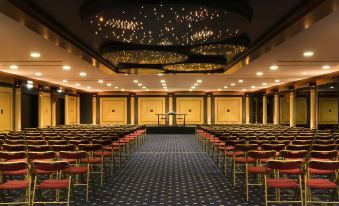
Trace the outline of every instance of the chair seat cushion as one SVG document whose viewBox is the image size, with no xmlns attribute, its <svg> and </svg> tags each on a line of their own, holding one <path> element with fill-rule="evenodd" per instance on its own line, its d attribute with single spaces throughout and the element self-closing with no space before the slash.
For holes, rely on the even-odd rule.
<svg viewBox="0 0 339 206">
<path fill-rule="evenodd" d="M 225 152 L 225 154 L 227 157 L 240 156 L 241 156 L 245 153 L 238 151 L 239 152 L 235 152 L 231 151 L 233 152 Z"/>
<path fill-rule="evenodd" d="M 289 170 L 281 170 L 279 171 L 283 174 L 288 174 L 295 175 L 302 174 L 302 170 L 300 169 L 291 169 Z"/>
<path fill-rule="evenodd" d="M 69 182 L 69 180 L 67 179 L 63 179 L 59 180 L 45 180 L 40 183 L 37 187 L 41 189 L 61 189 L 68 188 Z"/>
<path fill-rule="evenodd" d="M 317 169 L 309 168 L 309 173 L 312 174 L 320 174 L 318 175 L 325 174 L 334 174 L 335 172 L 335 170 L 321 170 Z"/>
<path fill-rule="evenodd" d="M 13 181 L 8 181 L 2 184 L 0 184 L 0 190 L 10 190 L 21 189 L 25 189 L 29 187 L 30 182 L 27 180 L 11 180 Z"/>
<path fill-rule="evenodd" d="M 120 147 L 118 146 L 108 146 L 104 147 L 104 150 L 120 150 Z"/>
<path fill-rule="evenodd" d="M 97 156 L 111 157 L 112 156 L 112 152 L 106 151 L 102 151 L 104 152 L 98 151 L 100 152 L 94 152 L 94 155 Z"/>
<path fill-rule="evenodd" d="M 96 164 L 102 163 L 102 159 L 100 158 L 85 158 L 87 159 L 82 159 L 81 162 L 84 163 L 95 164 L 98 163 Z"/>
<path fill-rule="evenodd" d="M 235 160 L 236 163 L 255 163 L 256 161 L 254 158 L 248 157 L 249 158 L 241 157 L 236 157 Z"/>
<path fill-rule="evenodd" d="M 43 175 L 46 174 L 52 174 L 56 172 L 54 171 L 49 171 L 37 169 L 36 169 L 32 171 L 34 172 L 32 173 L 37 174 Z"/>
<path fill-rule="evenodd" d="M 62 171 L 66 172 L 64 173 L 73 174 L 86 174 L 88 172 L 88 168 L 86 167 L 70 167 Z"/>
<path fill-rule="evenodd" d="M 71 164 L 75 164 L 77 160 L 75 159 L 70 159 L 64 158 L 61 160 L 66 161 Z"/>
<path fill-rule="evenodd" d="M 268 187 L 277 188 L 283 188 L 281 189 L 287 188 L 285 189 L 290 188 L 298 188 L 299 186 L 299 185 L 295 180 L 289 179 L 267 179 L 267 185 Z"/>
<path fill-rule="evenodd" d="M 250 166 L 252 167 L 248 167 L 248 172 L 251 173 L 262 174 L 267 173 L 272 171 L 272 169 L 262 166 Z"/>
<path fill-rule="evenodd" d="M 337 184 L 327 179 L 307 179 L 306 183 L 307 187 L 311 188 L 324 189 L 335 189 L 337 188 Z"/>
<path fill-rule="evenodd" d="M 26 175 L 28 173 L 28 169 L 22 169 L 24 170 L 10 171 L 3 171 L 2 174 L 5 175 Z"/>
</svg>

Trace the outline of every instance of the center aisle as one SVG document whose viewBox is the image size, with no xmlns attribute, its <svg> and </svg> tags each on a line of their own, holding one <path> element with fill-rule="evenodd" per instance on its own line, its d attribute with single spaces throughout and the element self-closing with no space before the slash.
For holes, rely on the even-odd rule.
<svg viewBox="0 0 339 206">
<path fill-rule="evenodd" d="M 191 205 L 244 205 L 242 194 L 236 194 L 238 198 L 234 196 L 236 192 L 223 175 L 221 171 L 207 154 L 201 150 L 193 135 L 158 135 L 152 134 L 147 136 L 147 140 L 124 164 L 121 169 L 115 172 L 112 177 L 106 179 L 103 190 L 99 189 L 97 190 L 95 198 L 90 198 L 88 205 Z"/>
</svg>

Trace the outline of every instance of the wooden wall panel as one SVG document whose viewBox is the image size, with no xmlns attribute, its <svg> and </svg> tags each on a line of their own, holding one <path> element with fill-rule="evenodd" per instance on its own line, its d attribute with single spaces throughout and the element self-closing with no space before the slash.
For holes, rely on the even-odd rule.
<svg viewBox="0 0 339 206">
<path fill-rule="evenodd" d="M 280 118 L 279 120 L 280 124 L 289 124 L 290 118 L 290 108 L 289 95 L 281 97 L 280 96 L 280 101 L 279 118 Z"/>
<path fill-rule="evenodd" d="M 76 124 L 77 122 L 77 100 L 75 96 L 70 96 L 69 95 L 68 100 L 66 103 L 69 105 L 65 108 L 67 108 L 67 116 L 68 118 L 67 123 L 70 124 Z"/>
<path fill-rule="evenodd" d="M 156 114 L 163 113 L 165 113 L 165 97 L 139 97 L 138 100 L 138 124 L 157 124 L 158 120 Z M 160 122 L 164 125 L 164 120 Z"/>
<path fill-rule="evenodd" d="M 104 98 L 100 98 L 100 124 L 127 124 L 127 97 L 120 98 L 120 97 L 106 97 Z"/>
<path fill-rule="evenodd" d="M 307 124 L 307 101 L 306 97 L 297 97 L 296 100 L 296 123 L 299 124 Z"/>
<path fill-rule="evenodd" d="M 179 97 L 177 98 L 176 99 L 176 113 L 181 114 L 188 114 L 186 117 L 186 124 L 203 124 L 204 122 L 204 98 L 202 97 Z M 183 120 L 179 119 L 178 121 L 177 119 L 177 124 L 183 124 Z"/>
<path fill-rule="evenodd" d="M 215 100 L 215 123 L 218 124 L 242 124 L 242 97 L 216 97 Z"/>
<path fill-rule="evenodd" d="M 10 88 L 0 87 L 0 132 L 5 132 L 9 131 L 13 129 L 13 107 L 12 109 L 13 99 L 12 101 L 13 93 L 12 88 Z"/>
<path fill-rule="evenodd" d="M 51 126 L 51 113 L 52 115 L 51 110 L 51 95 L 49 94 L 44 94 L 43 97 L 43 125 L 46 126 Z"/>
<path fill-rule="evenodd" d="M 319 124 L 338 124 L 338 98 L 336 97 L 319 97 L 319 108 L 318 112 Z"/>
</svg>

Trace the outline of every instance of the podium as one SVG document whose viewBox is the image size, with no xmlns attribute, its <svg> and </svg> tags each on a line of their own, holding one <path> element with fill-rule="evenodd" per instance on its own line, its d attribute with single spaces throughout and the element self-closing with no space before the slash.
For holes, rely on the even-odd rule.
<svg viewBox="0 0 339 206">
<path fill-rule="evenodd" d="M 175 118 L 177 120 L 181 119 L 183 120 L 183 124 L 185 127 L 186 123 L 186 116 L 189 114 L 183 114 L 169 113 L 165 114 L 167 113 L 163 114 L 156 114 L 158 119 L 158 126 L 160 125 L 160 121 L 163 120 L 165 120 L 165 124 L 168 124 L 169 117 L 172 116 L 173 116 L 173 120 Z"/>
</svg>

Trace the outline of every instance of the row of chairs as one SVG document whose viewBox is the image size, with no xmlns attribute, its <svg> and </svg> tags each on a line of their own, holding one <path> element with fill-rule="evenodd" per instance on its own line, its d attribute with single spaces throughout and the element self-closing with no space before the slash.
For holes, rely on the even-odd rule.
<svg viewBox="0 0 339 206">
<path fill-rule="evenodd" d="M 31 129 L 20 133 L 13 132 L 7 135 L 2 141 L 0 153 L 0 167 L 1 177 L 0 190 L 2 199 L 0 204 L 20 204 L 11 198 L 9 194 L 5 195 L 6 191 L 26 189 L 25 200 L 19 203 L 28 205 L 41 204 L 70 204 L 71 188 L 83 185 L 86 189 L 86 201 L 88 201 L 89 195 L 89 188 L 93 183 L 93 174 L 100 174 L 100 185 L 103 186 L 107 161 L 110 161 L 111 176 L 116 166 L 116 161 L 122 163 L 122 154 L 125 154 L 126 159 L 146 138 L 145 128 L 133 126 L 132 130 L 130 126 L 113 127 L 105 126 L 93 126 L 93 130 L 102 135 L 91 135 L 90 125 L 74 125 L 61 128 L 50 128 L 51 133 L 47 133 L 43 132 L 39 129 Z M 52 139 L 46 138 L 51 136 L 49 135 L 57 131 L 71 131 L 81 131 L 82 135 L 71 138 L 71 135 L 51 135 L 60 139 Z M 50 197 L 42 199 L 45 193 L 39 192 L 41 190 L 55 191 L 52 200 Z M 123 136 L 116 137 L 116 132 L 123 128 Z M 28 134 L 34 134 L 35 140 L 27 138 Z M 11 135 L 23 137 L 18 139 L 9 138 Z M 66 198 L 62 199 L 60 194 L 66 194 Z"/>
<path fill-rule="evenodd" d="M 339 167 L 337 147 L 338 149 L 338 142 L 333 135 L 328 135 L 329 140 L 325 138 L 325 134 L 331 133 L 327 131 L 312 132 L 312 138 L 308 139 L 297 140 L 296 137 L 301 136 L 309 136 L 310 131 L 301 129 L 254 125 L 238 125 L 231 129 L 232 131 L 243 130 L 242 126 L 248 130 L 254 131 L 259 134 L 263 131 L 269 133 L 268 138 L 274 133 L 278 134 L 272 139 L 259 138 L 264 135 L 259 135 L 255 138 L 249 137 L 248 132 L 242 136 L 238 134 L 234 135 L 220 137 L 220 133 L 216 132 L 222 130 L 223 134 L 227 133 L 229 126 L 219 126 L 207 126 L 199 127 L 196 131 L 196 136 L 202 147 L 209 153 L 219 166 L 223 166 L 225 175 L 228 168 L 226 163 L 232 161 L 233 185 L 236 186 L 238 174 L 241 173 L 245 174 L 245 178 L 244 182 L 245 188 L 246 200 L 249 201 L 249 185 L 260 185 L 265 193 L 265 204 L 281 202 L 308 204 L 311 203 L 325 203 L 320 200 L 316 201 L 312 196 L 311 190 L 318 189 L 325 189 L 337 191 L 337 184 L 336 179 Z M 298 190 L 299 200 L 290 200 L 285 201 L 281 199 L 280 190 L 285 189 L 294 189 Z M 275 188 L 275 200 L 268 200 L 268 192 L 269 188 Z M 258 176 L 255 183 L 250 183 L 250 175 Z M 290 135 L 295 132 L 294 139 L 283 139 L 285 133 L 287 138 Z M 324 177 L 317 179 L 313 179 L 314 175 Z M 339 205 L 339 201 L 335 202 L 326 202 Z M 219 161 L 220 155 L 224 158 L 224 161 Z M 216 127 L 218 129 L 213 132 Z"/>
</svg>

